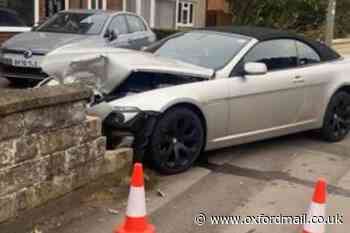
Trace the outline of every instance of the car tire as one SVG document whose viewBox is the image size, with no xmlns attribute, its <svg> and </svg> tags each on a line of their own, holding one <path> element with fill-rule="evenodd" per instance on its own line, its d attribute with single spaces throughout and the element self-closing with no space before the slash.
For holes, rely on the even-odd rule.
<svg viewBox="0 0 350 233">
<path fill-rule="evenodd" d="M 164 113 L 164 114 L 157 123 L 151 138 L 149 148 L 150 156 L 150 160 L 152 164 L 160 173 L 169 175 L 183 172 L 190 168 L 199 156 L 201 153 L 204 145 L 205 137 L 204 128 L 198 115 L 193 111 L 187 108 L 180 107 L 176 107 Z"/>
<path fill-rule="evenodd" d="M 323 126 L 320 131 L 322 137 L 325 141 L 332 142 L 338 142 L 343 140 L 348 134 L 350 130 L 350 96 L 347 92 L 339 91 L 332 97 L 328 106 L 325 114 Z"/>
</svg>

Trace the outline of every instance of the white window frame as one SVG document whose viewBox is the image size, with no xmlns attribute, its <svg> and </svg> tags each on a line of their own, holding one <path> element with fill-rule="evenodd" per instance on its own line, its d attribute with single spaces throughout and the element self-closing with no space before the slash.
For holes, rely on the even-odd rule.
<svg viewBox="0 0 350 233">
<path fill-rule="evenodd" d="M 177 0 L 176 3 L 176 29 L 179 27 L 192 27 L 194 26 L 195 16 L 195 3 L 190 1 L 181 0 Z M 183 23 L 182 21 L 183 13 L 184 11 L 188 11 L 187 18 L 187 23 Z M 178 21 L 179 15 L 180 14 L 179 10 L 179 4 L 181 4 L 181 22 Z M 191 13 L 190 10 L 192 4 L 192 22 L 190 22 L 190 17 Z M 184 5 L 187 4 L 187 6 L 185 9 Z"/>
<path fill-rule="evenodd" d="M 150 22 L 150 27 L 153 28 L 155 27 L 155 23 L 156 11 L 156 0 L 150 0 L 150 18 L 149 22 L 150 20 L 149 24 Z"/>
<path fill-rule="evenodd" d="M 123 12 L 127 11 L 127 0 L 123 0 L 122 7 L 123 8 L 122 11 L 125 11 Z"/>
<path fill-rule="evenodd" d="M 32 27 L 16 27 L 4 26 L 0 26 L 0 33 L 3 32 L 25 32 L 30 31 Z M 35 25 L 39 22 L 40 18 L 40 1 L 44 1 L 42 0 L 34 0 L 34 25 Z"/>
<path fill-rule="evenodd" d="M 136 14 L 140 16 L 142 16 L 142 0 L 136 0 Z"/>
<path fill-rule="evenodd" d="M 70 6 L 70 0 L 65 0 L 65 10 L 69 10 Z"/>
</svg>

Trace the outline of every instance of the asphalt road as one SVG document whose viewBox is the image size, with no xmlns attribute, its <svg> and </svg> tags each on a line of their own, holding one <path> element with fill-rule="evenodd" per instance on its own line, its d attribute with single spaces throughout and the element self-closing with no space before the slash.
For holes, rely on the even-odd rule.
<svg viewBox="0 0 350 233">
<path fill-rule="evenodd" d="M 327 225 L 327 232 L 338 233 L 348 232 L 350 213 L 350 137 L 344 142 L 333 144 L 328 144 L 308 135 L 300 134 L 226 149 L 207 153 L 208 158 L 186 173 L 174 176 L 161 176 L 159 188 L 166 196 L 162 197 L 154 190 L 147 190 L 147 205 L 150 219 L 160 233 L 188 233 L 192 232 L 207 233 L 269 233 L 273 232 L 296 233 L 301 232 L 301 226 L 297 225 L 207 225 L 199 226 L 195 225 L 193 220 L 196 215 L 202 211 L 209 215 L 230 215 L 251 216 L 263 214 L 268 215 L 299 215 L 305 213 L 309 206 L 315 180 L 319 177 L 325 177 L 330 183 L 327 215 L 344 214 L 345 225 Z M 65 226 L 55 232 L 64 233 L 84 232 L 89 233 L 101 233 L 112 232 L 117 223 L 121 223 L 125 210 L 125 201 L 121 201 L 114 207 L 121 212 L 117 215 L 104 212 L 89 216 Z"/>
</svg>

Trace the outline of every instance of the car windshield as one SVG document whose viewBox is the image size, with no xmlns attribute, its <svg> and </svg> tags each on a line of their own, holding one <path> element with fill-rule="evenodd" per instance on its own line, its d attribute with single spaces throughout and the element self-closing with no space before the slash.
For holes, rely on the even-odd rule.
<svg viewBox="0 0 350 233">
<path fill-rule="evenodd" d="M 85 13 L 79 13 L 66 12 L 60 13 L 55 15 L 54 17 L 50 19 L 35 31 L 44 32 L 69 33 L 88 35 L 95 35 L 100 34 L 106 21 L 107 21 L 108 16 L 103 14 Z"/>
<path fill-rule="evenodd" d="M 187 32 L 189 33 L 180 34 L 167 40 L 157 48 L 157 50 L 153 53 L 158 56 L 174 59 L 200 66 L 217 70 L 225 66 L 246 44 L 249 40 L 249 38 L 237 35 L 222 33 L 199 31 Z"/>
</svg>

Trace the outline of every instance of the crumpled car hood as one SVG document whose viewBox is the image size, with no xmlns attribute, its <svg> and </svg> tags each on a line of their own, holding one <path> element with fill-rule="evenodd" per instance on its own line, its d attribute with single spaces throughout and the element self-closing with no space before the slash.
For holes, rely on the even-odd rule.
<svg viewBox="0 0 350 233">
<path fill-rule="evenodd" d="M 214 70 L 175 60 L 159 57 L 152 54 L 138 51 L 116 48 L 103 47 L 87 48 L 78 48 L 72 45 L 68 45 L 53 51 L 46 56 L 41 65 L 44 72 L 53 77 L 62 81 L 69 76 L 75 76 L 79 73 L 81 78 L 95 78 L 96 87 L 101 93 L 108 94 L 111 92 L 133 72 L 151 72 L 164 73 L 196 77 L 206 79 L 210 79 L 214 74 Z M 84 73 L 87 75 L 80 75 Z"/>
</svg>

